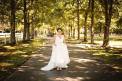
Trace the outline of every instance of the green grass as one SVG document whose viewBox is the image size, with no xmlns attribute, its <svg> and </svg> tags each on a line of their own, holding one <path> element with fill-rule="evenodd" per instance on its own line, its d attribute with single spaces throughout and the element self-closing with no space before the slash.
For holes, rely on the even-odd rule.
<svg viewBox="0 0 122 81">
<path fill-rule="evenodd" d="M 90 49 L 87 51 L 95 57 L 95 59 L 96 59 L 103 64 L 105 64 L 115 69 L 116 71 L 121 72 L 122 72 L 122 63 L 121 65 L 122 61 L 122 52 L 119 51 L 119 49 L 115 49 L 113 48 L 106 51 L 107 50 L 96 48 L 95 50 L 91 49 Z M 113 51 L 116 50 L 116 52 Z"/>
<path fill-rule="evenodd" d="M 89 54 L 93 55 L 94 59 L 98 60 L 98 61 L 102 63 L 100 64 L 104 64 L 108 65 L 113 68 L 117 70 L 117 72 L 122 72 L 122 35 L 110 35 L 110 42 L 109 46 L 111 47 L 105 48 L 101 47 L 102 45 L 103 40 L 103 36 L 100 37 L 99 35 L 95 35 L 94 39 L 95 43 L 93 47 L 91 45 L 93 44 L 90 44 L 90 36 L 88 36 L 88 42 L 78 42 L 83 40 L 83 36 L 82 35 L 81 40 L 71 40 L 71 39 L 67 42 L 70 43 L 75 44 L 79 46 L 80 48 L 81 46 L 81 50 L 83 50 L 87 52 L 89 52 Z"/>
<path fill-rule="evenodd" d="M 40 46 L 41 44 L 42 46 L 43 40 L 36 39 L 34 40 L 30 41 L 32 42 L 24 43 L 20 43 L 15 46 L 8 46 L 10 45 L 1 46 L 0 49 L 1 53 L 0 51 L 0 81 L 4 79 L 14 71 L 15 71 L 16 68 L 21 65 L 25 62 L 30 58 L 30 54 L 31 56 L 35 50 L 36 51 Z"/>
</svg>

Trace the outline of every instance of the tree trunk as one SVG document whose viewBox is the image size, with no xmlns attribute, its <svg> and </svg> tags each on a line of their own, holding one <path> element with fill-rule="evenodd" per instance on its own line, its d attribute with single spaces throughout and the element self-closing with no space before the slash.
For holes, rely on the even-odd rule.
<svg viewBox="0 0 122 81">
<path fill-rule="evenodd" d="M 31 39 L 34 39 L 35 36 L 34 31 L 35 33 L 34 23 L 34 19 L 36 12 L 35 8 L 34 10 L 34 5 L 35 1 L 33 1 L 35 0 L 31 1 L 32 8 L 34 11 L 34 13 L 32 15 L 32 19 L 30 20 L 32 20 L 31 24 L 32 22 L 31 27 Z"/>
<path fill-rule="evenodd" d="M 26 26 L 27 31 L 26 29 L 27 33 L 26 36 L 27 34 L 27 39 L 25 40 L 30 41 L 30 27 L 29 16 L 29 12 L 27 12 L 27 28 Z"/>
<path fill-rule="evenodd" d="M 73 38 L 75 38 L 75 29 L 74 18 L 73 21 Z"/>
<path fill-rule="evenodd" d="M 26 36 L 27 32 L 26 33 L 27 29 L 27 6 L 26 8 L 27 4 L 26 0 L 24 0 L 24 11 L 23 9 L 24 17 L 24 25 L 23 38 L 23 42 L 25 42 L 27 38 L 27 34 Z"/>
<path fill-rule="evenodd" d="M 75 38 L 75 27 L 73 30 L 73 38 Z"/>
<path fill-rule="evenodd" d="M 80 3 L 79 5 L 79 0 L 77 0 L 77 25 L 78 29 L 77 27 L 78 38 L 77 38 L 79 41 L 80 37 L 80 23 L 79 25 L 80 21 L 79 23 L 80 19 L 79 9 Z"/>
<path fill-rule="evenodd" d="M 16 9 L 16 1 L 15 0 L 11 0 L 11 38 L 10 36 L 11 41 L 11 45 L 17 44 L 16 43 L 15 30 L 15 23 L 16 15 L 15 17 Z"/>
<path fill-rule="evenodd" d="M 84 20 L 85 18 L 84 25 L 84 38 L 83 42 L 87 42 L 88 41 L 87 38 L 87 20 L 89 8 L 90 8 L 91 0 L 89 0 L 87 10 L 86 8 L 85 15 Z"/>
<path fill-rule="evenodd" d="M 84 29 L 84 38 L 83 42 L 87 42 L 87 20 L 88 12 L 86 10 L 85 16 Z"/>
<path fill-rule="evenodd" d="M 94 25 L 94 0 L 91 0 L 91 25 L 90 29 L 91 35 L 91 44 L 95 43 L 94 42 L 94 27 L 93 29 Z"/>
<path fill-rule="evenodd" d="M 71 24 L 71 37 L 73 37 L 73 28 Z"/>
<path fill-rule="evenodd" d="M 113 0 L 109 1 L 111 2 L 107 1 L 105 1 L 105 8 L 104 6 L 105 10 L 105 20 L 104 33 L 103 45 L 101 46 L 106 47 L 109 45 L 109 33 L 111 21 L 112 14 Z"/>
<path fill-rule="evenodd" d="M 31 32 L 31 39 L 34 39 L 34 33 L 35 29 L 34 28 L 34 21 L 33 23 L 34 18 L 33 20 L 34 17 L 32 17 L 32 21 Z"/>
<path fill-rule="evenodd" d="M 70 38 L 70 28 L 68 28 L 68 35 L 69 33 L 68 37 Z M 70 26 L 69 25 L 69 27 L 70 27 Z"/>
</svg>

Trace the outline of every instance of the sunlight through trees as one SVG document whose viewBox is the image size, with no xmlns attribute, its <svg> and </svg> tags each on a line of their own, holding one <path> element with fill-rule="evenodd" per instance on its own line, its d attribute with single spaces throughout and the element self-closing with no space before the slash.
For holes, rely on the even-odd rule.
<svg viewBox="0 0 122 81">
<path fill-rule="evenodd" d="M 47 32 L 47 31 L 49 28 L 53 33 L 55 30 L 55 28 L 59 27 L 63 27 L 61 28 L 65 29 L 66 35 L 70 38 L 75 38 L 82 41 L 87 42 L 89 41 L 88 36 L 90 36 L 90 40 L 93 44 L 95 40 L 94 39 L 95 35 L 93 34 L 104 34 L 103 39 L 103 45 L 101 46 L 105 47 L 109 45 L 109 37 L 110 33 L 115 33 L 119 34 L 121 29 L 121 19 L 122 13 L 121 4 L 122 4 L 121 0 L 105 0 L 107 1 L 101 0 L 95 0 L 97 1 L 91 0 L 45 0 L 46 1 L 40 0 L 10 0 L 12 1 L 6 0 L 0 0 L 0 4 L 1 8 L 0 9 L 1 24 L 1 28 L 2 30 L 9 29 L 7 30 L 11 31 L 11 36 L 10 38 L 11 44 L 16 44 L 16 37 L 15 35 L 16 31 L 19 31 L 23 33 L 23 37 L 22 41 L 28 41 L 31 39 L 35 38 L 36 34 L 40 32 L 41 34 Z M 45 28 L 44 25 L 48 25 L 50 27 Z M 43 31 L 43 27 L 45 29 L 47 29 L 46 31 Z"/>
</svg>

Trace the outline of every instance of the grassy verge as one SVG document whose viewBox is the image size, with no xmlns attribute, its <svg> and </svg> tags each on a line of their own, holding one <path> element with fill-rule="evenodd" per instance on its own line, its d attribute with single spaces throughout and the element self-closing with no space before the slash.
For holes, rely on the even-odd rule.
<svg viewBox="0 0 122 81">
<path fill-rule="evenodd" d="M 95 40 L 95 44 L 90 44 L 90 37 L 88 37 L 88 42 L 85 43 L 80 41 L 84 40 L 83 39 L 83 37 L 81 37 L 81 40 L 77 40 L 73 39 L 68 40 L 68 43 L 75 44 L 83 50 L 89 52 L 90 55 L 93 55 L 94 59 L 98 60 L 101 64 L 104 64 L 112 68 L 113 68 L 118 72 L 122 72 L 122 35 L 110 35 L 110 47 L 106 48 L 106 49 L 101 47 L 103 40 L 102 36 L 103 37 L 104 36 L 95 35 L 95 39 L 93 40 Z"/>
<path fill-rule="evenodd" d="M 43 40 L 36 39 L 34 40 L 33 40 L 27 43 L 20 43 L 15 46 L 11 46 L 7 45 L 3 46 L 0 47 L 0 81 L 1 81 L 3 80 L 13 72 L 15 71 L 17 67 L 21 65 L 28 60 L 33 53 L 34 52 L 40 47 L 41 44 L 42 46 Z"/>
</svg>

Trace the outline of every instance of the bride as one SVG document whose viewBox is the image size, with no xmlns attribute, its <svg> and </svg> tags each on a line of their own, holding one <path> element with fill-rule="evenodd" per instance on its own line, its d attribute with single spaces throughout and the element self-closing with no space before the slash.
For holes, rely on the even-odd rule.
<svg viewBox="0 0 122 81">
<path fill-rule="evenodd" d="M 57 33 L 54 37 L 54 41 L 55 41 L 53 45 L 52 46 L 52 52 L 49 63 L 45 66 L 41 68 L 41 70 L 46 71 L 53 70 L 51 69 L 57 68 L 57 70 L 62 70 L 62 68 L 67 68 L 68 66 L 67 65 L 70 61 L 68 51 L 67 46 L 64 42 L 64 38 L 63 31 L 61 28 L 57 28 Z"/>
</svg>

